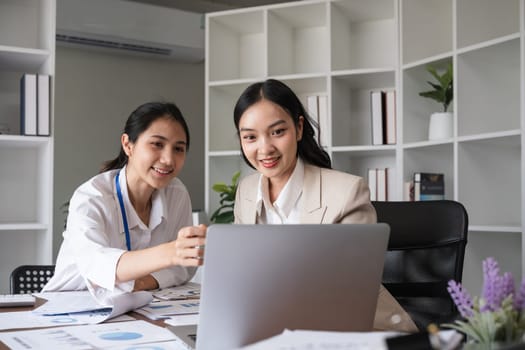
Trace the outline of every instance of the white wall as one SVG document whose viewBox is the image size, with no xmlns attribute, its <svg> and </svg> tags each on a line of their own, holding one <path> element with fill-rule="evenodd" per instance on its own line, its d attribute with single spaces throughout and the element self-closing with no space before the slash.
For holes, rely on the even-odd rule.
<svg viewBox="0 0 525 350">
<path fill-rule="evenodd" d="M 54 200 L 54 257 L 56 257 L 62 238 L 62 231 L 65 215 L 60 207 L 64 202 L 68 201 L 74 190 L 84 181 L 97 174 L 103 162 L 118 156 L 120 136 L 127 118 L 134 109 L 142 103 L 155 100 L 168 101 L 176 103 L 187 120 L 190 131 L 190 148 L 185 167 L 179 176 L 188 188 L 194 209 L 204 208 L 204 63 L 186 64 L 168 60 L 125 55 L 106 52 L 69 48 L 56 46 L 55 107 Z"/>
</svg>

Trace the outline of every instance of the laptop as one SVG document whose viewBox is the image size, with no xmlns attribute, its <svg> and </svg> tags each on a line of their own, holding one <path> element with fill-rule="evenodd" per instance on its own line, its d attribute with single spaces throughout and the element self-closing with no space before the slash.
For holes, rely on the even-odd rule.
<svg viewBox="0 0 525 350">
<path fill-rule="evenodd" d="M 235 349 L 281 333 L 285 329 L 297 329 L 343 331 L 368 331 L 372 329 L 390 230 L 388 224 L 378 224 L 284 225 L 213 225 L 208 228 L 202 282 L 198 331 L 196 326 L 167 326 L 189 349 L 208 350 Z"/>
</svg>

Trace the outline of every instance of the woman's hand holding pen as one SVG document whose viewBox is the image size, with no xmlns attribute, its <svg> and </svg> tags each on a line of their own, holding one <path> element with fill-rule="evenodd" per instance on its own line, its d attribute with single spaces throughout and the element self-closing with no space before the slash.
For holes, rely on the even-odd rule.
<svg viewBox="0 0 525 350">
<path fill-rule="evenodd" d="M 198 266 L 203 265 L 204 250 L 207 226 L 202 224 L 195 226 L 183 227 L 179 232 L 176 240 L 172 242 L 174 245 L 175 251 L 174 258 L 175 265 L 188 266 Z"/>
</svg>

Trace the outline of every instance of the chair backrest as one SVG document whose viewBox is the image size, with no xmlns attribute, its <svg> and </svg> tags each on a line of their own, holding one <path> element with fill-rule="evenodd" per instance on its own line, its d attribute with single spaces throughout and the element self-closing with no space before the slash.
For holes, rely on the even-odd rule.
<svg viewBox="0 0 525 350">
<path fill-rule="evenodd" d="M 13 270 L 10 276 L 10 294 L 28 294 L 40 292 L 44 286 L 53 275 L 55 269 L 55 265 L 21 265 Z"/>
<path fill-rule="evenodd" d="M 437 201 L 391 202 L 373 202 L 379 221 L 390 225 L 391 231 L 383 276 L 383 284 L 410 315 L 420 329 L 425 329 L 431 323 L 449 322 L 457 318 L 459 314 L 447 291 L 448 281 L 452 279 L 461 282 L 468 227 L 468 216 L 463 204 L 454 201 L 441 200 Z"/>
</svg>

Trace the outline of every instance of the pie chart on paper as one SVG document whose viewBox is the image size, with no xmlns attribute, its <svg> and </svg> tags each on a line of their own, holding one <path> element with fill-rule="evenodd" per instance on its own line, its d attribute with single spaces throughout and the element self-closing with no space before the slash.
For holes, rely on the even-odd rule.
<svg viewBox="0 0 525 350">
<path fill-rule="evenodd" d="M 140 338 L 144 335 L 134 332 L 112 332 L 110 333 L 106 333 L 99 336 L 101 339 L 113 341 L 121 341 L 132 340 Z"/>
</svg>

